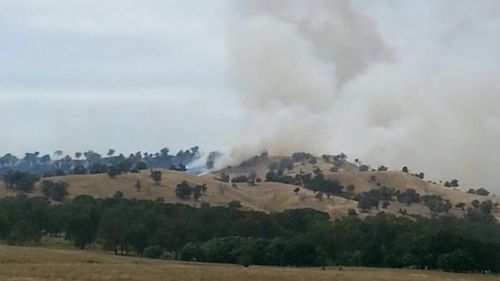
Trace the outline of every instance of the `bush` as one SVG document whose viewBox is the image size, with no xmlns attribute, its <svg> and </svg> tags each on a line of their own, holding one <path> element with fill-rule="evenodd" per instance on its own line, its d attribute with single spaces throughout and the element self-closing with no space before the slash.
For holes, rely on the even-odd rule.
<svg viewBox="0 0 500 281">
<path fill-rule="evenodd" d="M 144 250 L 144 256 L 148 258 L 157 259 L 159 259 L 163 257 L 163 251 L 162 247 L 158 245 L 153 245 L 155 246 L 146 247 Z"/>
</svg>

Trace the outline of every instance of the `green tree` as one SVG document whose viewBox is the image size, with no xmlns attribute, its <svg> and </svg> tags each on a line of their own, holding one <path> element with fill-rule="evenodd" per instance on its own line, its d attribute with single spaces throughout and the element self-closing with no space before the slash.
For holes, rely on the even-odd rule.
<svg viewBox="0 0 500 281">
<path fill-rule="evenodd" d="M 192 188 L 189 184 L 188 182 L 184 181 L 182 182 L 176 186 L 176 191 L 175 189 L 176 196 L 180 199 L 184 200 L 189 199 L 189 198 L 192 194 Z"/>
<path fill-rule="evenodd" d="M 162 172 L 158 170 L 151 170 L 151 171 L 150 175 L 153 180 L 157 186 L 158 185 L 159 185 L 162 179 Z"/>
<path fill-rule="evenodd" d="M 445 254 L 439 255 L 438 260 L 438 267 L 446 271 L 461 272 L 469 272 L 473 270 L 477 266 L 474 257 L 468 250 L 464 249 L 457 249 L 452 252 Z"/>
<path fill-rule="evenodd" d="M 192 195 L 195 200 L 195 201 L 199 201 L 198 200 L 202 195 L 203 194 L 202 185 L 194 185 L 196 186 L 192 187 Z"/>
<path fill-rule="evenodd" d="M 112 250 L 116 254 L 118 254 L 118 250 L 120 250 L 120 254 L 124 254 L 128 245 L 127 237 L 131 228 L 126 222 L 129 216 L 128 209 L 125 204 L 119 204 L 103 212 L 102 216 L 99 223 L 98 229 L 99 237 L 106 248 Z"/>
<path fill-rule="evenodd" d="M 109 177 L 113 179 L 118 175 L 120 174 L 120 171 L 118 167 L 114 165 L 111 165 L 107 167 L 107 173 Z"/>
</svg>

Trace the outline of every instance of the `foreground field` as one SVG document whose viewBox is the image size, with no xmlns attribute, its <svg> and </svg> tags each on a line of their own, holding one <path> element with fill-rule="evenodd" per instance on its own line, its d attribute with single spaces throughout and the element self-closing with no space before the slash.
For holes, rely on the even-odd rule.
<svg viewBox="0 0 500 281">
<path fill-rule="evenodd" d="M 244 268 L 240 266 L 204 264 L 161 261 L 113 256 L 99 253 L 37 248 L 27 248 L 0 246 L 0 280 L 25 281 L 56 280 L 152 280 L 193 281 L 197 280 L 210 281 L 231 281 L 235 280 L 246 281 L 284 280 L 288 281 L 303 280 L 317 280 L 360 281 L 366 280 L 379 281 L 405 280 L 410 281 L 425 280 L 429 281 L 460 280 L 465 281 L 500 280 L 500 277 L 481 275 L 469 275 L 422 271 L 398 270 L 345 268 L 341 271 L 337 268 L 329 268 L 324 271 L 318 268 L 301 269 L 291 268 L 256 267 Z"/>
</svg>

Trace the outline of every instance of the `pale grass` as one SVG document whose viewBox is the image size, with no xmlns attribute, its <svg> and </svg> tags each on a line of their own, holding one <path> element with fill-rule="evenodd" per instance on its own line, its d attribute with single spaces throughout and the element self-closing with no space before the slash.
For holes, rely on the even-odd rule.
<svg viewBox="0 0 500 281">
<path fill-rule="evenodd" d="M 137 258 L 121 257 L 87 251 L 61 250 L 38 248 L 28 248 L 4 246 L 0 246 L 0 280 L 19 281 L 25 281 L 92 280 L 96 281 L 113 280 L 125 280 L 130 281 L 137 280 L 200 281 L 314 281 L 332 280 L 343 281 L 393 281 L 397 280 L 414 281 L 445 281 L 449 280 L 474 281 L 500 280 L 500 278 L 495 276 L 466 274 L 452 274 L 439 272 L 383 269 L 349 268 L 328 268 L 324 271 L 320 268 L 292 268 L 260 267 L 254 266 L 247 268 L 235 265 L 223 265 L 150 260 Z"/>
</svg>

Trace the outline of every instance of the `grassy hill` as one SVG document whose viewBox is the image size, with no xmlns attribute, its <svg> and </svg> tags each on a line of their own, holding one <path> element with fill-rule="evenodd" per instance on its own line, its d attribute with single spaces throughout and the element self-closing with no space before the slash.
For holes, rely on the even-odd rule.
<svg viewBox="0 0 500 281">
<path fill-rule="evenodd" d="M 69 198 L 84 194 L 100 198 L 113 196 L 118 191 L 122 192 L 126 198 L 134 198 L 152 200 L 163 198 L 166 202 L 188 204 L 196 207 L 202 202 L 206 202 L 212 205 L 226 205 L 232 201 L 240 201 L 244 209 L 270 212 L 296 208 L 311 208 L 329 213 L 333 219 L 346 215 L 349 209 L 354 209 L 361 213 L 357 207 L 359 203 L 352 198 L 348 199 L 336 196 L 319 200 L 314 192 L 302 186 L 298 195 L 293 190 L 298 186 L 275 182 L 268 182 L 264 181 L 254 186 L 243 183 L 232 184 L 216 180 L 222 172 L 232 178 L 254 172 L 264 180 L 270 164 L 280 162 L 284 157 L 275 157 L 256 157 L 244 162 L 236 167 L 228 167 L 204 176 L 197 176 L 182 172 L 167 170 L 162 170 L 163 177 L 160 184 L 156 185 L 150 176 L 149 170 L 138 173 L 129 173 L 120 175 L 113 179 L 105 174 L 70 175 L 66 176 L 49 178 L 54 181 L 66 181 L 69 185 Z M 360 172 L 358 166 L 352 163 L 344 161 L 337 165 L 337 171 L 331 172 L 332 163 L 323 158 L 317 158 L 313 161 L 304 161 L 293 163 L 293 169 L 286 170 L 288 175 L 312 173 L 316 170 L 320 169 L 327 179 L 336 180 L 344 186 L 352 185 L 355 187 L 354 194 L 358 194 L 385 186 L 403 192 L 409 188 L 413 189 L 421 195 L 437 195 L 449 201 L 453 206 L 461 202 L 465 204 L 465 209 L 470 206 L 473 200 L 483 201 L 492 199 L 493 203 L 499 203 L 499 198 L 490 196 L 481 196 L 470 194 L 458 189 L 448 188 L 440 184 L 422 179 L 413 175 L 399 171 L 372 171 Z M 208 189 L 205 195 L 197 202 L 192 199 L 184 200 L 178 199 L 175 194 L 175 186 L 183 181 L 193 184 L 206 184 Z M 391 201 L 385 212 L 395 214 L 399 214 L 403 208 L 408 215 L 418 215 L 429 216 L 431 212 L 424 204 L 413 204 L 409 205 L 395 201 Z M 0 197 L 16 194 L 7 190 L 2 182 L 0 183 Z M 460 217 L 465 212 L 460 208 L 453 207 L 450 212 Z M 41 187 L 39 182 L 31 196 L 41 195 Z M 363 216 L 378 213 L 382 209 L 376 208 L 362 214 Z M 139 193 L 134 186 L 139 180 L 142 188 Z M 496 216 L 500 216 L 500 210 L 496 208 L 492 211 Z"/>
<path fill-rule="evenodd" d="M 285 280 L 289 281 L 302 280 L 374 281 L 394 281 L 398 280 L 419 281 L 444 281 L 448 280 L 479 281 L 500 280 L 494 276 L 465 274 L 452 274 L 440 272 L 405 270 L 355 268 L 324 268 L 281 268 L 254 266 L 247 268 L 235 265 L 193 263 L 142 259 L 137 258 L 114 256 L 87 251 L 62 250 L 38 248 L 27 248 L 13 247 L 0 245 L 0 280 L 28 280 L 32 281 L 53 280 L 91 280 L 95 281 L 106 280 L 125 280 L 129 281 L 140 280 L 159 280 L 192 281 L 196 280 L 213 281 L 245 280 L 274 281 Z"/>
</svg>

